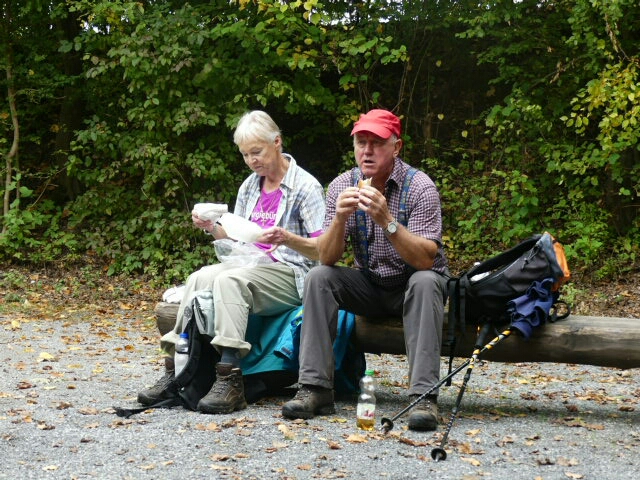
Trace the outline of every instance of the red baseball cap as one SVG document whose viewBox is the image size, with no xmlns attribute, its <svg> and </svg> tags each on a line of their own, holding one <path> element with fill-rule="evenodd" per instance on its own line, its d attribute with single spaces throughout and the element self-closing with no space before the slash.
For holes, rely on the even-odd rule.
<svg viewBox="0 0 640 480">
<path fill-rule="evenodd" d="M 352 130 L 351 135 L 364 131 L 372 133 L 387 140 L 393 133 L 399 138 L 401 134 L 401 123 L 398 117 L 389 111 L 381 109 L 373 109 L 367 113 L 361 115 L 358 121 L 356 121 Z"/>
</svg>

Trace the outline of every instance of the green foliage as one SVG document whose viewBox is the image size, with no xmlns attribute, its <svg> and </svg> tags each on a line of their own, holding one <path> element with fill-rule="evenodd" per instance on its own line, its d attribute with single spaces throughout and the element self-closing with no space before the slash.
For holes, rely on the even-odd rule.
<svg viewBox="0 0 640 480">
<path fill-rule="evenodd" d="M 274 114 L 308 118 L 296 136 L 308 136 L 316 121 L 326 123 L 323 117 L 338 115 L 344 124 L 349 124 L 360 109 L 323 80 L 335 76 L 339 90 L 348 91 L 366 80 L 375 65 L 401 60 L 404 49 L 390 49 L 391 37 L 377 37 L 330 26 L 320 4 L 313 1 L 288 3 L 266 1 L 254 3 L 240 2 L 237 9 L 206 4 L 176 8 L 164 3 L 143 11 L 128 3 L 99 2 L 93 7 L 78 1 L 75 6 L 91 12 L 98 24 L 113 17 L 126 18 L 110 36 L 107 50 L 102 46 L 100 28 L 86 31 L 73 47 L 84 50 L 89 90 L 99 106 L 84 130 L 78 132 L 67 171 L 84 185 L 85 191 L 70 207 L 70 225 L 87 232 L 87 247 L 112 260 L 109 273 L 141 271 L 161 272 L 182 256 L 187 267 L 172 267 L 171 277 L 202 264 L 203 256 L 197 245 L 203 239 L 191 230 L 189 213 L 194 202 L 205 201 L 232 203 L 241 180 L 249 173 L 230 138 L 238 117 L 250 108 L 264 108 Z M 114 97 L 110 87 L 103 92 L 102 86 L 119 77 L 123 86 Z"/>
<path fill-rule="evenodd" d="M 503 105 L 495 105 L 484 117 L 491 145 L 485 164 L 495 166 L 488 178 L 494 178 L 496 165 L 508 181 L 468 180 L 474 193 L 458 224 L 469 239 L 474 228 L 503 242 L 528 230 L 549 229 L 566 244 L 569 259 L 584 269 L 600 268 L 600 275 L 609 274 L 630 260 L 636 262 L 629 235 L 635 236 L 638 231 L 638 202 L 639 178 L 637 113 L 638 58 L 625 54 L 627 47 L 638 52 L 638 44 L 629 37 L 637 29 L 639 19 L 630 2 L 597 2 L 583 1 L 538 3 L 526 0 L 515 5 L 510 2 L 492 2 L 492 8 L 468 21 L 469 29 L 462 35 L 467 38 L 491 38 L 496 41 L 478 54 L 479 61 L 497 64 L 499 74 L 492 82 L 513 85 Z M 609 255 L 614 251 L 623 253 L 624 260 Z M 478 186 L 489 185 L 478 193 Z M 486 168 L 479 175 L 488 176 Z"/>
<path fill-rule="evenodd" d="M 638 78 L 640 13 L 635 0 L 608 2 L 587 0 L 547 1 L 371 2 L 246 0 L 219 2 L 57 0 L 49 2 L 14 2 L 13 21 L 0 17 L 0 63 L 4 69 L 12 52 L 22 139 L 16 172 L 0 192 L 10 197 L 10 210 L 1 218 L 0 260 L 44 262 L 90 254 L 109 261 L 109 274 L 145 272 L 169 282 L 181 282 L 193 268 L 215 261 L 208 238 L 191 226 L 190 211 L 194 203 L 206 201 L 233 203 L 238 186 L 249 173 L 231 139 L 238 116 L 250 109 L 266 109 L 283 129 L 286 150 L 324 183 L 354 164 L 349 130 L 360 112 L 379 107 L 392 109 L 403 118 L 404 159 L 427 170 L 441 190 L 448 256 L 464 262 L 482 259 L 546 228 L 563 242 L 573 269 L 595 272 L 601 278 L 637 268 L 640 239 L 639 82 Z M 0 152 L 6 156 L 14 131 L 7 106 L 0 108 Z M 75 126 L 64 125 L 70 111 L 77 116 Z M 70 67 L 81 58 L 82 75 Z M 0 76 L 0 89 L 7 90 L 6 76 Z"/>
<path fill-rule="evenodd" d="M 66 229 L 63 221 L 64 213 L 49 200 L 45 200 L 39 205 L 24 209 L 20 208 L 21 203 L 25 203 L 30 196 L 23 186 L 23 197 L 14 201 L 8 213 L 4 218 L 5 231 L 0 236 L 0 250 L 4 259 L 22 262 L 29 262 L 40 264 L 65 256 L 71 258 L 76 254 L 79 244 L 74 233 Z"/>
</svg>

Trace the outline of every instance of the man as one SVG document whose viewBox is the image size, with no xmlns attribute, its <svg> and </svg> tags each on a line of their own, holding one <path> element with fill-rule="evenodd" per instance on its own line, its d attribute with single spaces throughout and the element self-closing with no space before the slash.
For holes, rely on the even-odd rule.
<svg viewBox="0 0 640 480">
<path fill-rule="evenodd" d="M 441 239 L 441 209 L 438 191 L 432 180 L 423 172 L 417 171 L 409 181 L 406 199 L 406 213 L 400 211 L 402 193 L 410 166 L 398 157 L 402 146 L 400 119 L 389 111 L 377 109 L 360 116 L 353 129 L 355 159 L 359 169 L 341 174 L 329 185 L 323 234 L 318 239 L 319 258 L 322 265 L 314 267 L 305 278 L 304 317 L 301 333 L 299 382 L 301 387 L 296 396 L 283 406 L 282 413 L 287 418 L 311 418 L 315 415 L 334 413 L 333 377 L 334 363 L 331 346 L 336 333 L 336 321 L 339 308 L 367 317 L 386 316 L 402 316 L 409 367 L 410 396 L 418 396 L 429 390 L 439 380 L 441 336 L 444 312 L 447 266 Z M 434 430 L 437 426 L 437 390 L 414 408 L 409 418 L 409 428 L 415 430 Z M 342 257 L 348 242 L 352 244 L 357 268 L 334 266 Z M 372 185 L 357 187 L 364 178 L 369 179 Z M 406 217 L 406 226 L 397 219 Z"/>
</svg>

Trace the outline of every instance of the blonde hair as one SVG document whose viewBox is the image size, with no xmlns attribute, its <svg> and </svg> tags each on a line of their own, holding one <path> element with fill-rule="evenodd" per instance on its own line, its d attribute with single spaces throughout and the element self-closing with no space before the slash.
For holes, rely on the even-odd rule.
<svg viewBox="0 0 640 480">
<path fill-rule="evenodd" d="M 268 114 L 264 111 L 254 110 L 244 114 L 239 121 L 234 133 L 234 143 L 239 147 L 244 144 L 254 141 L 269 143 L 275 142 L 276 138 L 282 135 L 278 126 Z"/>
</svg>

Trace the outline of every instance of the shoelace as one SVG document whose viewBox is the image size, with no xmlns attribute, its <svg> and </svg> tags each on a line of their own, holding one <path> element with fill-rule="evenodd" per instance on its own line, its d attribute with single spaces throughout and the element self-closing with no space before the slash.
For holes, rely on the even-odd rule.
<svg viewBox="0 0 640 480">
<path fill-rule="evenodd" d="M 173 373 L 165 372 L 165 374 L 158 380 L 154 386 L 154 388 L 164 388 L 172 381 L 174 376 Z"/>
<path fill-rule="evenodd" d="M 232 375 L 228 375 L 223 377 L 224 376 L 219 377 L 214 384 L 212 391 L 214 393 L 219 394 L 224 392 L 232 387 L 231 383 L 232 381 Z"/>
<path fill-rule="evenodd" d="M 306 387 L 301 387 L 303 388 L 299 389 L 295 397 L 298 400 L 305 400 L 312 395 L 313 392 L 308 388 Z"/>
</svg>

